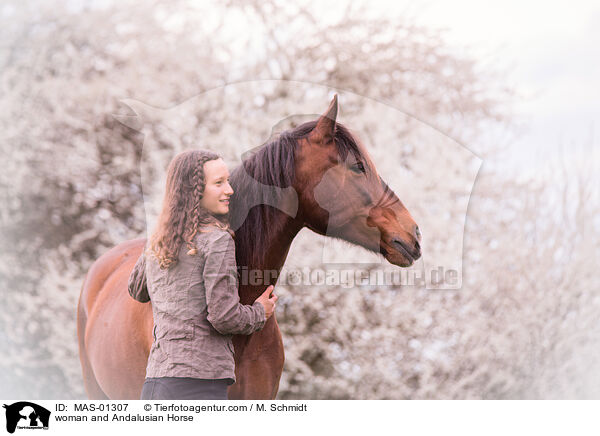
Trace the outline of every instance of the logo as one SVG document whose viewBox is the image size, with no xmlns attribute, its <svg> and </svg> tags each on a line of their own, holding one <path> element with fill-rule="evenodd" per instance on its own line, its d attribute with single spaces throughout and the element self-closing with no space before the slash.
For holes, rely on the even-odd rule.
<svg viewBox="0 0 600 436">
<path fill-rule="evenodd" d="M 157 108 L 133 99 L 121 100 L 128 112 L 113 115 L 116 120 L 144 136 L 140 167 L 141 184 L 148 236 L 156 225 L 162 205 L 168 165 L 174 156 L 187 149 L 202 148 L 224 156 L 224 160 L 239 164 L 248 160 L 268 144 L 283 138 L 284 145 L 289 138 L 284 133 L 306 122 L 319 119 L 325 106 L 334 90 L 351 110 L 341 119 L 347 126 L 355 126 L 363 160 L 378 161 L 373 175 L 381 176 L 381 184 L 372 181 L 357 164 L 365 165 L 353 153 L 339 154 L 339 162 L 318 175 L 309 195 L 325 217 L 319 232 L 303 234 L 302 256 L 292 256 L 288 265 L 297 270 L 307 269 L 310 281 L 302 280 L 302 286 L 338 286 L 341 271 L 354 270 L 360 276 L 347 287 L 360 286 L 417 286 L 429 289 L 462 289 L 463 242 L 469 202 L 483 160 L 457 140 L 410 113 L 364 96 L 312 83 L 281 80 L 257 80 L 229 84 L 206 91 L 169 108 Z M 266 205 L 296 219 L 301 199 L 284 174 L 278 179 L 271 171 L 269 178 L 255 178 L 256 172 L 241 164 L 236 184 L 252 195 L 237 203 L 235 212 L 230 215 L 230 227 L 237 232 L 252 209 L 259 205 Z M 387 233 L 404 234 L 410 220 L 397 221 L 395 227 L 389 227 L 396 217 L 408 216 L 408 209 L 415 216 L 425 236 L 420 243 L 423 255 L 413 265 L 402 269 L 385 258 L 381 243 L 385 239 L 384 230 L 375 223 L 386 223 Z M 282 103 L 264 105 L 265 97 L 280 93 L 294 105 L 283 110 Z M 387 240 L 398 251 L 406 251 L 402 239 Z M 248 148 L 246 138 L 257 138 L 258 147 Z M 338 111 L 327 112 L 327 118 L 338 121 Z M 280 158 L 272 157 L 264 161 L 273 162 Z"/>
<path fill-rule="evenodd" d="M 22 401 L 8 405 L 4 404 L 3 406 L 6 410 L 6 428 L 9 433 L 14 433 L 16 429 L 42 429 L 47 430 L 49 425 L 50 411 L 34 403 Z"/>
</svg>

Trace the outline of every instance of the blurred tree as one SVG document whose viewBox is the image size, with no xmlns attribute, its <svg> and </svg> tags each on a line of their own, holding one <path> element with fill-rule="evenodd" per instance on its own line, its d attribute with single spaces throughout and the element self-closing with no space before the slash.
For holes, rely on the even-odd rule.
<svg viewBox="0 0 600 436">
<path fill-rule="evenodd" d="M 167 2 L 71 2 L 45 5 L 32 1 L 6 1 L 0 9 L 0 71 L 0 153 L 4 167 L 0 177 L 0 230 L 3 246 L 0 255 L 0 283 L 3 304 L 0 314 L 0 384 L 4 397 L 61 398 L 82 396 L 75 327 L 75 308 L 84 273 L 98 256 L 117 243 L 143 235 L 146 230 L 139 167 L 145 135 L 116 121 L 113 114 L 124 114 L 120 99 L 134 98 L 155 107 L 169 108 L 206 91 L 233 82 L 261 79 L 308 82 L 354 92 L 400 109 L 463 143 L 478 144 L 474 151 L 485 156 L 493 147 L 480 140 L 489 127 L 504 128 L 510 125 L 510 91 L 496 73 L 483 70 L 478 62 L 457 54 L 445 44 L 441 32 L 416 26 L 409 21 L 350 1 L 339 7 L 313 2 L 192 2 L 177 0 Z M 283 287 L 281 321 L 287 357 L 279 398 L 442 398 L 534 396 L 549 393 L 540 386 L 529 391 L 537 369 L 522 360 L 534 355 L 537 363 L 551 352 L 559 359 L 571 350 L 564 342 L 574 330 L 560 323 L 571 313 L 583 313 L 580 305 L 553 318 L 554 304 L 573 303 L 568 280 L 559 286 L 539 278 L 556 264 L 536 262 L 559 249 L 572 250 L 572 239 L 562 239 L 533 258 L 527 255 L 537 246 L 532 234 L 547 239 L 557 226 L 529 229 L 526 222 L 544 222 L 535 192 L 526 195 L 525 187 L 491 174 L 478 190 L 470 226 L 468 282 L 462 292 L 429 293 L 424 290 L 331 289 L 313 305 L 321 287 L 294 293 Z M 196 145 L 198 135 L 227 143 L 221 125 L 250 121 L 243 118 L 249 105 L 264 111 L 274 105 L 282 115 L 293 114 L 308 93 L 290 95 L 289 86 L 278 81 L 256 101 L 240 100 L 236 111 L 218 110 L 220 101 L 212 102 L 213 113 L 197 106 L 190 114 L 199 131 L 182 133 L 157 123 L 148 125 L 159 149 Z M 423 151 L 403 144 L 382 168 L 391 173 L 399 163 L 409 172 L 434 180 L 441 167 L 456 169 L 456 180 L 444 187 L 432 182 L 411 199 L 443 188 L 451 192 L 465 177 L 440 144 L 438 166 L 427 166 L 420 161 Z M 561 277 L 580 279 L 586 320 L 593 315 L 595 285 L 589 269 L 568 269 L 582 258 L 576 256 L 563 266 Z M 395 142 L 409 137 L 419 123 L 409 116 L 402 124 L 381 126 Z M 356 98 L 343 107 L 346 116 L 364 116 L 366 126 L 377 121 Z M 251 140 L 268 135 L 272 126 L 256 118 Z M 371 152 L 381 163 L 392 150 L 375 142 Z M 513 235 L 520 235 L 521 257 L 513 258 Z M 553 299 L 541 305 L 545 287 L 554 288 Z M 577 223 L 588 223 L 590 211 L 582 208 Z M 545 337 L 550 345 L 538 346 L 534 333 Z M 444 223 L 434 233 L 443 246 Z M 581 257 L 598 246 L 588 240 Z M 520 278 L 509 281 L 500 273 L 506 270 Z M 524 316 L 549 323 L 522 323 Z M 236 154 L 232 148 L 223 147 L 224 155 Z M 520 327 L 527 326 L 530 336 L 520 334 Z M 562 350 L 549 350 L 554 344 L 563 344 Z M 504 214 L 495 213 L 503 201 Z M 454 204 L 439 205 L 450 212 Z M 367 138 L 379 136 L 366 130 Z"/>
</svg>

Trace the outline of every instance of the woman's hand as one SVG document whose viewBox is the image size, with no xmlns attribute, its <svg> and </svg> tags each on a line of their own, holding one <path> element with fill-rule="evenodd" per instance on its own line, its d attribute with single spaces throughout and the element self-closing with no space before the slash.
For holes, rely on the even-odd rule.
<svg viewBox="0 0 600 436">
<path fill-rule="evenodd" d="M 275 308 L 275 304 L 278 298 L 276 295 L 270 296 L 274 289 L 273 285 L 270 285 L 261 296 L 258 297 L 256 301 L 260 302 L 263 306 L 265 311 L 266 319 L 270 318 L 274 312 Z"/>
</svg>

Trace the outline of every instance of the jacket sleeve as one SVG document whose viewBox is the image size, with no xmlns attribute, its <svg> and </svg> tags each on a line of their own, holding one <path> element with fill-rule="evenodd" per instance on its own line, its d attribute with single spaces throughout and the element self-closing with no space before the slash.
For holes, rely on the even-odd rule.
<svg viewBox="0 0 600 436">
<path fill-rule="evenodd" d="M 131 297 L 140 302 L 143 303 L 150 301 L 150 299 L 147 287 L 146 273 L 145 269 L 146 265 L 145 259 L 144 250 L 138 259 L 128 279 L 128 291 Z"/>
<path fill-rule="evenodd" d="M 205 247 L 205 263 L 203 273 L 203 277 L 205 285 L 208 314 L 208 320 L 217 331 L 222 334 L 241 334 L 248 335 L 263 328 L 266 321 L 264 308 L 261 303 L 255 301 L 252 306 L 240 304 L 239 299 L 237 271 L 235 257 L 235 247 L 233 239 L 227 232 L 215 231 L 216 235 L 211 236 Z"/>
</svg>

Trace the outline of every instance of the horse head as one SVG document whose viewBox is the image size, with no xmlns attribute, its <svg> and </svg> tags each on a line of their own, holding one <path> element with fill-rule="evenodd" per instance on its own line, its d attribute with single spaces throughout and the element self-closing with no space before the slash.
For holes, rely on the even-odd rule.
<svg viewBox="0 0 600 436">
<path fill-rule="evenodd" d="M 336 94 L 323 115 L 316 121 L 307 123 L 304 127 L 309 133 L 298 140 L 295 159 L 296 164 L 294 185 L 299 197 L 299 214 L 308 228 L 320 234 L 345 240 L 382 255 L 392 264 L 404 267 L 412 265 L 421 255 L 421 235 L 418 227 L 411 215 L 397 196 L 387 185 L 379 175 L 363 144 L 345 126 L 336 122 L 338 107 Z"/>
</svg>

